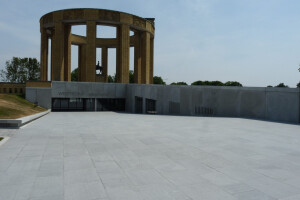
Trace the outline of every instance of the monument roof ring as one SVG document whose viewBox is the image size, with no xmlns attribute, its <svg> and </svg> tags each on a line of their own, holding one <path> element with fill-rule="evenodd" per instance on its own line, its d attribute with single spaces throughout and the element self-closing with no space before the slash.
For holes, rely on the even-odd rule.
<svg viewBox="0 0 300 200">
<path fill-rule="evenodd" d="M 150 33 L 151 37 L 154 37 L 155 26 L 154 25 L 154 18 L 143 18 L 130 14 L 122 12 L 102 9 L 81 8 L 77 9 L 69 9 L 54 11 L 46 14 L 41 17 L 40 22 L 41 28 L 50 28 L 48 29 L 54 28 L 56 22 L 62 22 L 66 24 L 73 25 L 79 25 L 86 24 L 87 21 L 96 21 L 97 25 L 101 25 L 116 26 L 122 24 L 126 24 L 130 26 L 130 30 L 145 31 Z"/>
</svg>

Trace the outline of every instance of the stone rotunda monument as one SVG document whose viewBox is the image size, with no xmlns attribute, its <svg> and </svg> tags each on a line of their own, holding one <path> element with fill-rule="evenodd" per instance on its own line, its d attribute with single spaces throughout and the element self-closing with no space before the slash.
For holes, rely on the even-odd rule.
<svg viewBox="0 0 300 200">
<path fill-rule="evenodd" d="M 143 18 L 126 13 L 115 11 L 99 9 L 69 9 L 51 12 L 41 17 L 40 21 L 41 43 L 41 81 L 48 81 L 48 67 L 49 41 L 51 41 L 51 81 L 71 81 L 71 45 L 78 45 L 78 78 L 80 82 L 107 82 L 108 62 L 108 48 L 116 48 L 116 83 L 129 83 L 129 59 L 130 47 L 134 47 L 134 79 L 135 83 L 144 84 L 151 84 L 153 81 L 153 65 L 154 35 L 155 29 L 154 22 L 154 18 Z M 116 27 L 117 33 L 116 38 L 97 38 L 97 25 L 104 26 L 109 26 Z M 74 35 L 71 30 L 73 25 L 86 25 L 86 36 Z M 101 48 L 101 64 L 96 65 L 96 48 Z M 101 69 L 101 73 L 96 73 L 96 69 Z M 130 37 L 130 31 L 135 33 Z"/>
</svg>

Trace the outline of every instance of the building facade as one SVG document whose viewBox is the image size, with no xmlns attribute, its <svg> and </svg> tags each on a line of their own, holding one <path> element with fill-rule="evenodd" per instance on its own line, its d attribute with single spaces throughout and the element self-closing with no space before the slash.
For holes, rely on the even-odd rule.
<svg viewBox="0 0 300 200">
<path fill-rule="evenodd" d="M 300 88 L 270 88 L 248 87 L 235 87 L 197 86 L 163 85 L 147 84 L 96 83 L 52 81 L 41 87 L 39 82 L 26 85 L 26 99 L 43 107 L 51 109 L 55 111 L 123 111 L 133 113 L 196 116 L 225 117 L 236 117 L 257 119 L 295 123 L 300 123 Z"/>
</svg>

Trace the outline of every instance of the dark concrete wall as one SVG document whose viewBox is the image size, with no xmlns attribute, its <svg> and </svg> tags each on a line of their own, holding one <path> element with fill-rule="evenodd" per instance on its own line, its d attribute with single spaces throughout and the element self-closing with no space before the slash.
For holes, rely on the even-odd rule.
<svg viewBox="0 0 300 200">
<path fill-rule="evenodd" d="M 295 123 L 299 123 L 300 89 L 284 88 L 277 88 L 231 87 L 197 86 L 169 86 L 147 85 L 128 85 L 126 94 L 128 102 L 129 102 L 127 108 L 128 112 L 134 112 L 134 97 L 137 96 L 157 100 L 157 114 L 169 114 L 209 116 L 234 117 L 240 117 L 278 121 Z"/>
<path fill-rule="evenodd" d="M 26 100 L 27 100 L 33 103 L 37 103 L 37 105 L 38 105 L 45 108 L 50 109 L 51 107 L 51 99 L 52 97 L 51 92 L 51 88 L 33 87 L 26 87 Z"/>
</svg>

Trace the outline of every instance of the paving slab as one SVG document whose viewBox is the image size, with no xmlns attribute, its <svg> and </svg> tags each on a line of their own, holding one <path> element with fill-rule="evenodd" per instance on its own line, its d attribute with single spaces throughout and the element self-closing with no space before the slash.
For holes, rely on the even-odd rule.
<svg viewBox="0 0 300 200">
<path fill-rule="evenodd" d="M 261 199 L 279 200 L 300 199 L 300 125 L 288 124 L 236 118 L 196 117 L 150 115 L 142 115 L 108 112 L 53 112 L 18 129 L 0 129 L 0 135 L 11 138 L 0 147 L 0 199 L 23 200 L 53 199 L 104 200 L 136 199 L 141 200 L 192 200 L 203 199 L 207 200 L 226 199 L 230 200 Z"/>
</svg>

